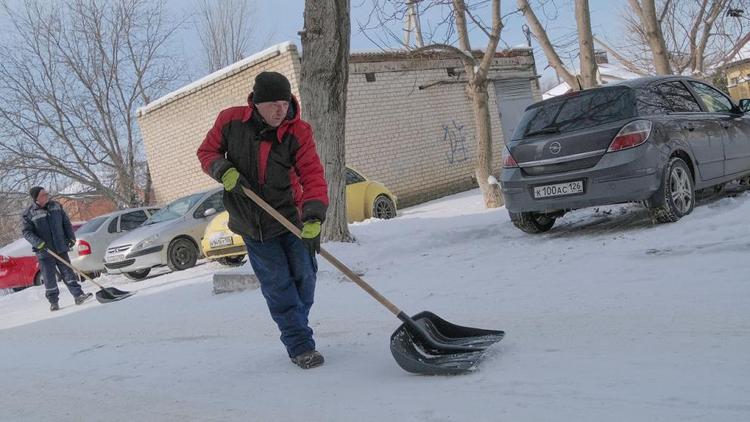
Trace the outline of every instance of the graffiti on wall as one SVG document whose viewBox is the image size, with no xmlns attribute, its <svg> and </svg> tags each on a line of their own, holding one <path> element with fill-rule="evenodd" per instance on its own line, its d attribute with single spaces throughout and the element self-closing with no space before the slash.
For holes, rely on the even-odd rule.
<svg viewBox="0 0 750 422">
<path fill-rule="evenodd" d="M 454 164 L 468 160 L 468 153 L 466 145 L 466 135 L 464 131 L 464 125 L 460 125 L 453 119 L 450 124 L 443 125 L 443 143 L 447 145 L 446 157 L 449 164 Z"/>
</svg>

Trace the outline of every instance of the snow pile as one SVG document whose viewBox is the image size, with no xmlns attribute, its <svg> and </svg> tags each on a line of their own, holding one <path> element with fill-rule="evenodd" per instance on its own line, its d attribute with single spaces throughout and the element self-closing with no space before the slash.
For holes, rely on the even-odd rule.
<svg viewBox="0 0 750 422">
<path fill-rule="evenodd" d="M 115 276 L 103 277 L 101 283 L 139 292 L 125 301 L 105 305 L 90 303 L 76 308 L 65 291 L 61 296 L 62 311 L 49 313 L 40 287 L 0 298 L 0 396 L 1 420 L 171 420 L 444 421 L 603 421 L 750 420 L 750 259 L 750 194 L 721 199 L 701 206 L 678 223 L 653 226 L 643 208 L 627 205 L 577 211 L 565 216 L 551 232 L 538 236 L 526 235 L 512 226 L 504 209 L 485 210 L 477 190 L 404 210 L 398 218 L 386 221 L 371 220 L 351 226 L 358 243 L 325 246 L 408 314 L 429 309 L 453 323 L 504 330 L 508 333 L 473 374 L 457 377 L 422 377 L 404 373 L 391 358 L 387 341 L 399 320 L 323 261 L 311 321 L 325 366 L 306 372 L 292 365 L 286 357 L 259 290 L 212 296 L 211 274 L 222 269 L 217 263 L 202 264 L 186 272 L 159 274 L 137 284 Z"/>
</svg>

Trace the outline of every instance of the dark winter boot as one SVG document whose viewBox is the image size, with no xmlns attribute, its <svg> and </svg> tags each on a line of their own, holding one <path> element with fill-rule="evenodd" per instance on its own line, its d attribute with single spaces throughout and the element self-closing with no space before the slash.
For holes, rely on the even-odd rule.
<svg viewBox="0 0 750 422">
<path fill-rule="evenodd" d="M 89 299 L 94 295 L 91 293 L 85 293 L 75 297 L 75 303 L 76 305 L 80 305 L 84 303 L 84 302 Z"/>
<path fill-rule="evenodd" d="M 58 311 L 60 308 L 58 303 L 51 303 L 50 306 L 50 311 Z"/>
<path fill-rule="evenodd" d="M 324 361 L 323 357 L 320 353 L 315 350 L 305 352 L 291 359 L 292 362 L 297 365 L 303 369 L 309 369 L 317 367 L 323 365 Z"/>
</svg>

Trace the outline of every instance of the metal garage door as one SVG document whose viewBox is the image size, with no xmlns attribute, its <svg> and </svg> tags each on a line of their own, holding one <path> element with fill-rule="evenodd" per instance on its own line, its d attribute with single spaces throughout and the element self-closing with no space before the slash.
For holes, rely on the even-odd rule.
<svg viewBox="0 0 750 422">
<path fill-rule="evenodd" d="M 535 102 L 531 88 L 531 81 L 528 79 L 512 79 L 496 81 L 494 83 L 498 112 L 500 116 L 504 139 L 509 140 L 524 111 L 527 107 Z"/>
</svg>

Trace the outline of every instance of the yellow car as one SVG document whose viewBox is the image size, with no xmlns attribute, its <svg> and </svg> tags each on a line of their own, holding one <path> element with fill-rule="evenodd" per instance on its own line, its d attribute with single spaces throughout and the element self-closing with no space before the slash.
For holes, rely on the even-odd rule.
<svg viewBox="0 0 750 422">
<path fill-rule="evenodd" d="M 396 205 L 396 197 L 381 183 L 369 180 L 350 168 L 346 168 L 346 186 L 347 216 L 348 222 L 362 221 L 369 218 L 389 219 L 395 217 L 397 212 Z M 232 232 L 228 227 L 228 213 L 224 211 L 216 216 L 207 227 L 202 240 L 202 248 L 206 258 L 217 261 L 225 265 L 233 266 L 241 264 L 246 253 L 245 243 L 242 237 Z"/>
</svg>

